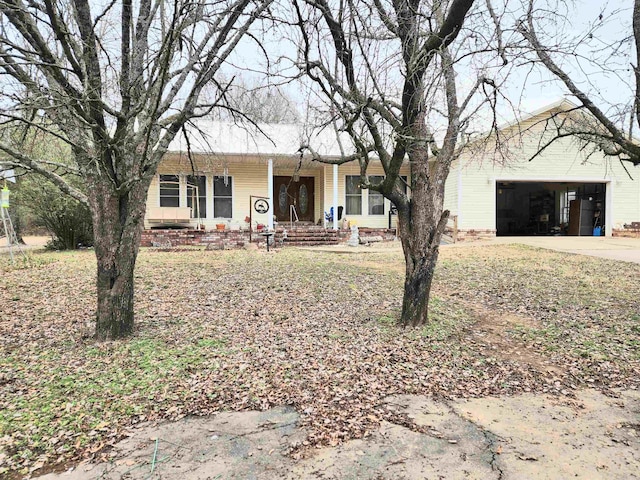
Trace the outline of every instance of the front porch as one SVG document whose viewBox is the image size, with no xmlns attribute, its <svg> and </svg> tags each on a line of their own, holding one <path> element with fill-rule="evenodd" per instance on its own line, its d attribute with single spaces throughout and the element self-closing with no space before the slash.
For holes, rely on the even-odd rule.
<svg viewBox="0 0 640 480">
<path fill-rule="evenodd" d="M 342 220 L 346 217 L 350 223 L 367 228 L 395 228 L 395 216 L 390 215 L 391 204 L 378 193 L 359 189 L 359 169 L 357 165 L 326 165 L 296 156 L 227 155 L 222 158 L 216 155 L 197 155 L 191 159 L 182 154 L 169 154 L 160 165 L 157 176 L 151 183 L 148 195 L 145 222 L 145 229 L 181 228 L 210 231 L 219 228 L 236 231 L 250 228 L 255 229 L 260 225 L 273 230 L 277 224 L 303 222 L 336 230 L 343 226 Z M 382 175 L 381 165 L 371 165 L 371 176 Z M 326 214 L 332 210 L 343 215 L 335 215 L 327 225 Z"/>
</svg>

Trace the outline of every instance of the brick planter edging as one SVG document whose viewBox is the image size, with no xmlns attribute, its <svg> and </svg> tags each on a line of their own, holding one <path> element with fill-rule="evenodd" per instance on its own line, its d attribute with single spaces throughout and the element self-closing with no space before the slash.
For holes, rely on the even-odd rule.
<svg viewBox="0 0 640 480">
<path fill-rule="evenodd" d="M 231 249 L 244 247 L 249 241 L 249 231 L 222 231 L 184 230 L 164 229 L 162 230 L 144 230 L 141 239 L 141 246 L 146 247 L 164 247 L 162 248 L 181 246 L 205 246 L 216 249 Z"/>
<path fill-rule="evenodd" d="M 615 237 L 639 238 L 640 238 L 640 228 L 625 228 L 623 229 L 613 229 L 612 232 L 612 236 Z"/>
<path fill-rule="evenodd" d="M 141 247 L 152 247 L 169 248 L 183 246 L 206 246 L 211 249 L 233 249 L 242 248 L 249 243 L 249 234 L 247 230 L 233 231 L 229 230 L 221 231 L 213 230 L 209 231 L 185 229 L 155 229 L 142 231 Z M 360 236 L 365 238 L 380 237 L 384 242 L 393 241 L 396 237 L 396 229 L 376 228 L 359 228 Z M 351 235 L 350 230 L 337 230 L 337 240 L 341 243 L 346 243 Z M 265 240 L 256 232 L 252 233 L 252 242 L 263 246 Z"/>
</svg>

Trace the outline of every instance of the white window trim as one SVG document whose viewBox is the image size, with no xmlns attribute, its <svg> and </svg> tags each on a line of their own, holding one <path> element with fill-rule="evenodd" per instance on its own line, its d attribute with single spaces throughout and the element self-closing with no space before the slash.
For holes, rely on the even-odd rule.
<svg viewBox="0 0 640 480">
<path fill-rule="evenodd" d="M 235 188 L 236 188 L 234 176 L 232 175 L 227 175 L 228 178 L 231 179 L 232 184 L 231 195 L 232 208 L 231 217 L 215 217 L 214 204 L 215 197 L 214 192 L 214 177 L 223 177 L 223 175 L 211 175 L 211 215 L 211 219 L 226 221 L 233 220 L 236 212 L 236 205 L 235 198 L 236 200 Z"/>
<path fill-rule="evenodd" d="M 368 212 L 368 201 L 364 198 L 369 196 L 363 194 L 363 190 L 364 189 L 360 188 L 361 208 L 361 214 L 348 213 L 346 207 L 348 202 L 347 201 L 348 196 L 347 189 L 347 177 L 360 177 L 360 174 L 344 174 L 344 209 L 343 216 L 349 215 L 353 217 L 354 216 L 358 217 L 366 215 L 362 212 Z M 350 195 L 354 197 L 357 195 Z"/>
<path fill-rule="evenodd" d="M 212 184 L 209 188 L 209 175 L 205 173 L 200 174 L 195 174 L 197 175 L 189 174 L 181 175 L 182 179 L 182 183 L 184 184 L 184 206 L 188 208 L 188 201 L 187 194 L 188 190 L 187 185 L 187 176 L 204 176 L 206 180 L 205 182 L 206 186 L 206 217 L 200 217 L 201 221 L 203 218 L 204 220 L 209 219 L 212 214 L 213 209 L 209 210 L 209 193 L 212 188 Z M 192 218 L 193 221 L 197 221 L 197 218 Z M 181 207 L 182 205 L 182 193 L 181 195 Z"/>
<path fill-rule="evenodd" d="M 371 190 L 367 188 L 367 196 L 366 194 L 367 199 L 366 203 L 367 203 L 366 215 L 368 216 L 375 217 L 382 217 L 386 214 L 388 213 L 389 209 L 387 204 L 387 200 L 384 196 L 384 195 L 379 192 L 374 192 L 377 194 L 383 197 L 383 212 L 380 214 L 373 214 L 369 213 L 369 197 Z M 369 177 L 382 177 L 384 181 L 384 174 L 380 174 L 382 175 L 369 175 Z"/>
<path fill-rule="evenodd" d="M 161 196 L 160 192 L 161 188 L 161 175 L 170 175 L 178 177 L 179 195 L 179 207 L 183 207 L 183 185 L 184 181 L 183 180 L 182 175 L 175 173 L 157 173 L 157 206 L 161 208 Z M 184 186 L 184 190 L 185 202 L 186 200 L 186 186 Z"/>
</svg>

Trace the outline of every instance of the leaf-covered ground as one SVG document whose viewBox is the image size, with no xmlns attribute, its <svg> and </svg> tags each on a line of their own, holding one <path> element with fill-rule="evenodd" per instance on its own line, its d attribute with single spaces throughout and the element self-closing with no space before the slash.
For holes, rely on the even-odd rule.
<svg viewBox="0 0 640 480">
<path fill-rule="evenodd" d="M 291 249 L 268 253 L 261 251 L 141 251 L 136 272 L 137 332 L 131 340 L 96 344 L 90 337 L 93 328 L 95 256 L 90 252 L 33 255 L 32 263 L 12 267 L 0 262 L 0 474 L 27 473 L 83 457 L 101 455 L 131 427 L 144 421 L 210 414 L 223 410 L 264 409 L 277 405 L 294 405 L 310 435 L 301 445 L 291 445 L 294 456 L 317 444 L 332 444 L 371 433 L 383 418 L 397 423 L 407 421 L 385 407 L 381 399 L 393 394 L 422 393 L 451 397 L 511 394 L 526 391 L 568 394 L 582 386 L 638 388 L 640 369 L 640 266 L 517 246 L 443 248 L 431 302 L 432 324 L 421 330 L 401 330 L 395 327 L 402 296 L 403 262 L 398 249 L 344 255 Z"/>
</svg>

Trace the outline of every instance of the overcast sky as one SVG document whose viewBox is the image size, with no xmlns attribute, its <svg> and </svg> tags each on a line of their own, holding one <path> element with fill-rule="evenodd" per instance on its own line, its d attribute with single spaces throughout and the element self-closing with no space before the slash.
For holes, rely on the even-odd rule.
<svg viewBox="0 0 640 480">
<path fill-rule="evenodd" d="M 576 55 L 554 58 L 573 73 L 577 73 L 578 85 L 593 94 L 598 102 L 603 105 L 628 103 L 632 93 L 628 81 L 631 77 L 630 59 L 608 59 L 604 47 L 623 39 L 625 34 L 631 34 L 631 0 L 566 0 L 538 0 L 542 3 L 550 1 L 552 10 L 567 18 L 562 24 L 546 25 L 541 34 L 558 33 L 565 42 L 580 39 L 596 25 L 600 26 L 594 31 L 588 47 L 576 50 Z M 566 94 L 565 89 L 555 81 L 552 76 L 541 68 L 533 69 L 522 67 L 513 70 L 509 77 L 508 88 L 502 91 L 524 113 L 531 112 L 556 101 Z M 234 63 L 243 70 L 243 76 L 260 81 L 265 77 L 259 72 L 264 70 L 265 59 L 254 41 L 246 37 L 234 56 Z M 272 54 L 285 53 L 292 55 L 293 50 L 285 46 L 280 33 L 274 32 L 263 45 Z M 304 105 L 304 97 L 298 84 L 283 87 L 284 91 L 300 105 Z M 584 59 L 577 61 L 580 55 L 589 55 L 592 49 L 598 51 L 599 66 L 592 65 Z M 509 0 L 508 8 L 513 12 L 521 11 L 522 0 Z M 513 120 L 513 109 L 501 109 L 502 121 Z M 458 75 L 462 80 L 466 76 L 469 82 L 475 82 L 474 74 L 459 70 Z M 627 42 L 625 53 L 629 53 L 634 43 Z M 604 63 L 608 67 L 606 72 L 599 67 Z M 494 0 L 494 4 L 498 4 L 500 0 Z"/>
</svg>

